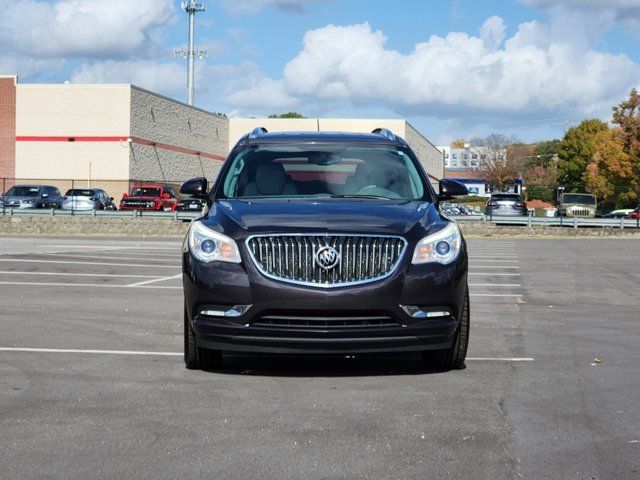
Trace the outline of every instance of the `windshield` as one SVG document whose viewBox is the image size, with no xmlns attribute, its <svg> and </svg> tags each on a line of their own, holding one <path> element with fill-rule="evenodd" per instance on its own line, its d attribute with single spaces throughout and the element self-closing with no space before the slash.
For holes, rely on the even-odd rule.
<svg viewBox="0 0 640 480">
<path fill-rule="evenodd" d="M 71 189 L 66 192 L 65 196 L 74 196 L 91 197 L 95 195 L 95 190 Z"/>
<path fill-rule="evenodd" d="M 146 188 L 142 187 L 144 188 L 137 188 L 133 189 L 131 195 L 134 196 L 140 196 L 159 197 L 160 195 L 160 189 L 158 188 Z"/>
<path fill-rule="evenodd" d="M 375 198 L 431 201 L 429 190 L 425 185 L 414 160 L 409 151 L 395 146 L 327 144 L 313 144 L 257 145 L 240 151 L 225 171 L 217 196 L 223 198 L 250 198 L 277 197 L 288 198 L 307 197 L 330 198 Z"/>
<path fill-rule="evenodd" d="M 591 205 L 596 205 L 596 199 L 594 196 L 585 194 L 563 194 L 563 203 L 571 203 Z"/>
<path fill-rule="evenodd" d="M 6 195 L 9 196 L 38 196 L 40 191 L 40 187 L 36 186 L 15 186 L 10 188 Z"/>
</svg>

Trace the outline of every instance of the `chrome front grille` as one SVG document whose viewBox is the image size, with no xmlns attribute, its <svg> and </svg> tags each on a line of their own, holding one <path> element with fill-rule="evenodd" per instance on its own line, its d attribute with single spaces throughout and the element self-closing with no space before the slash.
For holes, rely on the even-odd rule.
<svg viewBox="0 0 640 480">
<path fill-rule="evenodd" d="M 284 313 L 278 312 L 273 312 L 263 315 L 250 324 L 254 327 L 267 329 L 304 330 L 332 330 L 365 329 L 396 328 L 403 326 L 388 314 L 381 312 L 371 312 L 367 311 L 357 312 L 340 312 L 334 315 L 327 312 L 325 315 L 301 314 L 297 315 L 289 311 Z"/>
<path fill-rule="evenodd" d="M 393 236 L 333 234 L 279 234 L 253 236 L 247 239 L 246 244 L 255 265 L 265 276 L 286 282 L 328 288 L 364 283 L 385 278 L 395 271 L 405 251 L 407 242 L 401 237 Z M 333 260 L 329 265 L 322 265 L 322 260 L 328 259 Z"/>
</svg>

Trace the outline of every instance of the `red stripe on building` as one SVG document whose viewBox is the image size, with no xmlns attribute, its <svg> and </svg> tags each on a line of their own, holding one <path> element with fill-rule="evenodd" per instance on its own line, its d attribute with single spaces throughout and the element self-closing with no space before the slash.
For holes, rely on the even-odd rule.
<svg viewBox="0 0 640 480">
<path fill-rule="evenodd" d="M 225 160 L 224 156 L 219 155 L 167 144 L 155 142 L 137 137 L 119 136 L 16 136 L 15 139 L 18 142 L 109 142 L 124 142 L 129 140 L 140 145 L 151 146 L 159 149 L 177 152 L 191 155 L 202 156 L 200 157 L 221 161 Z"/>
<path fill-rule="evenodd" d="M 198 151 L 193 149 L 189 149 L 172 145 L 160 143 L 155 142 L 136 137 L 131 137 L 131 140 L 135 143 L 148 146 L 152 146 L 160 149 L 193 155 L 197 155 L 202 157 L 221 161 L 225 161 L 225 157 L 220 155 Z"/>
<path fill-rule="evenodd" d="M 16 141 L 29 142 L 120 142 L 125 141 L 129 138 L 126 136 L 16 136 Z"/>
</svg>

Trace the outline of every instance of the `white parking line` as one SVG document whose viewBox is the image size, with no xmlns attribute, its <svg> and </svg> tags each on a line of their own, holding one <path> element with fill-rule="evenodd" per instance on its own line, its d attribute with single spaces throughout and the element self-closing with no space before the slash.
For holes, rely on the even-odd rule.
<svg viewBox="0 0 640 480">
<path fill-rule="evenodd" d="M 110 256 L 90 255 L 83 254 L 63 253 L 55 253 L 35 254 L 37 255 L 46 256 L 67 257 L 76 258 L 99 259 L 126 260 L 154 261 L 158 260 L 163 261 L 175 260 L 180 261 L 180 257 L 177 255 L 170 257 L 155 257 L 131 256 L 120 256 L 118 252 L 114 252 L 114 255 Z"/>
<path fill-rule="evenodd" d="M 153 279 L 135 283 L 127 285 L 130 287 L 137 287 L 148 284 L 174 279 L 181 278 L 183 274 L 177 274 L 179 275 L 157 278 Z"/>
<path fill-rule="evenodd" d="M 524 296 L 521 294 L 480 294 L 470 293 L 469 296 L 472 297 L 509 297 L 514 298 L 520 297 Z"/>
<path fill-rule="evenodd" d="M 532 357 L 467 357 L 465 361 L 494 361 L 515 362 L 532 362 L 536 360 Z"/>
<path fill-rule="evenodd" d="M 80 349 L 64 349 L 42 348 L 3 347 L 0 347 L 0 351 L 9 352 L 44 353 L 60 353 L 83 354 L 129 355 L 146 356 L 169 356 L 180 357 L 185 355 L 181 352 L 139 351 L 117 350 Z M 510 362 L 532 362 L 536 359 L 532 357 L 467 357 L 465 361 L 487 361 Z"/>
<path fill-rule="evenodd" d="M 521 276 L 521 274 L 517 273 L 507 273 L 479 272 L 469 272 L 468 275 L 485 276 Z"/>
<path fill-rule="evenodd" d="M 470 264 L 470 268 L 477 269 L 481 269 L 479 268 L 486 269 L 488 268 L 493 269 L 519 269 L 519 267 L 517 266 L 513 266 L 493 265 L 477 265 L 477 266 L 472 264 L 471 266 Z"/>
<path fill-rule="evenodd" d="M 148 285 L 134 286 L 130 285 L 100 284 L 70 283 L 46 282 L 16 282 L 0 281 L 0 285 L 23 285 L 40 286 L 63 287 L 85 287 L 108 288 L 136 288 L 159 289 L 177 289 L 182 290 L 183 286 L 164 286 Z"/>
<path fill-rule="evenodd" d="M 0 274 L 17 275 L 27 275 L 60 276 L 69 276 L 92 277 L 105 277 L 128 278 L 158 278 L 157 275 L 147 275 L 125 274 L 105 274 L 83 273 L 73 273 L 51 272 L 42 272 L 34 271 L 36 272 L 13 271 L 0 271 Z"/>
<path fill-rule="evenodd" d="M 470 261 L 473 263 L 488 263 L 486 262 L 493 263 L 519 263 L 519 261 L 517 260 L 503 260 L 483 259 L 476 259 L 472 257 L 471 257 Z"/>
<path fill-rule="evenodd" d="M 70 353 L 93 354 L 129 355 L 169 356 L 182 356 L 184 353 L 174 352 L 140 351 L 112 350 L 92 350 L 70 349 L 31 348 L 7 347 L 0 347 L 0 351 L 13 352 L 51 353 Z"/>
<path fill-rule="evenodd" d="M 143 246 L 108 246 L 99 247 L 101 246 L 83 245 L 70 243 L 68 244 L 58 245 L 56 244 L 48 246 L 48 248 L 56 249 L 58 248 L 67 250 L 71 248 L 76 249 L 84 249 L 98 251 L 112 251 L 132 249 L 133 250 L 151 250 L 180 251 L 181 245 L 183 244 L 175 244 L 175 247 L 165 247 Z"/>
<path fill-rule="evenodd" d="M 469 286 L 482 287 L 521 287 L 521 285 L 519 284 L 494 283 L 493 283 L 469 283 Z"/>
<path fill-rule="evenodd" d="M 59 260 L 50 260 L 28 259 L 24 259 L 20 258 L 16 259 L 8 259 L 0 258 L 0 262 L 29 263 L 48 263 L 73 265 L 91 265 L 114 266 L 136 267 L 157 268 L 180 268 L 180 265 L 156 265 L 142 264 L 120 263 L 96 262 L 79 262 Z"/>
</svg>

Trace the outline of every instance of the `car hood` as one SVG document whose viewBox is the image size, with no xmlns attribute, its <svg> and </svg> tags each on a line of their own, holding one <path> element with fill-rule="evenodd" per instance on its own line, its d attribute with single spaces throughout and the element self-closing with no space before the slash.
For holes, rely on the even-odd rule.
<svg viewBox="0 0 640 480">
<path fill-rule="evenodd" d="M 438 212 L 432 203 L 420 201 L 400 201 L 347 199 L 275 200 L 251 200 L 250 201 L 232 200 L 223 200 L 214 202 L 203 222 L 211 228 L 231 233 L 240 229 L 248 234 L 268 233 L 322 233 L 327 232 L 405 235 L 413 231 L 418 235 L 423 235 L 438 224 L 443 223 L 436 230 L 442 227 L 447 222 Z"/>
</svg>

